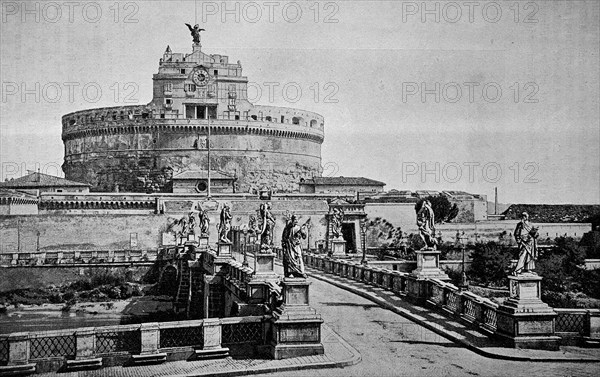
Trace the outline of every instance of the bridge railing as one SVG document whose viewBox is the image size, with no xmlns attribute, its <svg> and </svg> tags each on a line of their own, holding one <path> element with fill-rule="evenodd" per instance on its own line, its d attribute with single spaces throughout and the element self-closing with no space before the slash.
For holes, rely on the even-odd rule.
<svg viewBox="0 0 600 377">
<path fill-rule="evenodd" d="M 497 312 L 499 305 L 486 298 L 481 297 L 469 291 L 462 291 L 453 284 L 430 278 L 427 282 L 427 292 L 426 303 L 430 306 L 436 307 L 442 313 L 452 317 L 459 318 L 471 324 L 487 335 L 493 335 L 497 329 Z M 309 267 L 346 278 L 386 289 L 401 297 L 407 295 L 408 280 L 417 279 L 408 273 L 378 268 L 362 264 L 356 261 L 332 259 L 323 254 L 305 253 L 304 258 L 305 264 Z M 554 309 L 557 314 L 555 325 L 555 331 L 562 339 L 562 344 L 578 344 L 583 339 L 589 338 L 595 340 L 600 340 L 600 309 Z M 281 257 L 281 250 L 277 250 L 277 255 Z"/>
<path fill-rule="evenodd" d="M 125 363 L 130 355 L 175 354 L 184 354 L 188 356 L 196 350 L 211 349 L 218 347 L 249 344 L 256 345 L 266 344 L 266 326 L 269 326 L 269 316 L 249 316 L 243 317 L 220 318 L 173 322 L 163 322 L 70 329 L 42 332 L 23 332 L 0 335 L 0 374 L 3 368 L 18 365 L 34 364 L 38 372 L 58 369 L 72 360 L 80 360 L 104 359 L 101 364 L 119 364 L 118 359 Z"/>
<path fill-rule="evenodd" d="M 158 250 L 83 250 L 79 251 L 67 250 L 57 250 L 55 251 L 39 251 L 35 252 L 3 253 L 0 254 L 0 267 L 23 266 L 43 266 L 54 265 L 77 264 L 119 263 L 141 263 L 152 262 L 156 260 L 158 255 Z"/>
</svg>

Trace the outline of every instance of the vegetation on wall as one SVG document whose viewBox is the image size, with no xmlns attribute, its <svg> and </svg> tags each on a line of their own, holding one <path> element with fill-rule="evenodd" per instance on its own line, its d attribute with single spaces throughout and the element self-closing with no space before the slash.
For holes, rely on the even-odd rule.
<svg viewBox="0 0 600 377">
<path fill-rule="evenodd" d="M 435 223 L 440 223 L 449 222 L 456 218 L 459 212 L 457 204 L 452 204 L 445 195 L 441 194 L 436 196 L 429 196 L 417 202 L 415 206 L 415 211 L 418 212 L 421 208 L 424 201 L 427 200 L 431 203 L 435 218 Z"/>
</svg>

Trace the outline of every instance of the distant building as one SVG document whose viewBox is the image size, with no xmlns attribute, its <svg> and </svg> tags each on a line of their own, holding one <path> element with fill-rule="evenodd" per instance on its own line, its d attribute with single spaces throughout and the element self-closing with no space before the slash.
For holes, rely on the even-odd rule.
<svg viewBox="0 0 600 377">
<path fill-rule="evenodd" d="M 586 205 L 564 204 L 548 205 L 550 204 L 512 204 L 503 214 L 505 220 L 517 220 L 523 212 L 527 212 L 531 222 L 538 223 L 579 223 L 592 222 L 592 217 L 596 216 L 600 216 L 600 205 Z"/>
<path fill-rule="evenodd" d="M 198 194 L 207 193 L 208 185 L 208 171 L 185 171 L 172 177 L 173 187 L 173 193 L 177 193 Z M 237 179 L 234 175 L 219 171 L 211 171 L 210 177 L 211 181 L 211 193 L 235 193 L 235 183 Z"/>
<path fill-rule="evenodd" d="M 0 216 L 13 215 L 38 215 L 38 208 L 39 200 L 37 196 L 14 190 L 0 189 Z"/>
<path fill-rule="evenodd" d="M 473 223 L 487 220 L 487 198 L 485 195 L 473 194 L 461 191 L 444 191 L 422 190 L 413 191 L 405 190 L 393 190 L 377 193 L 371 195 L 365 194 L 361 194 L 359 198 L 361 202 L 366 203 L 365 210 L 370 217 L 382 217 L 393 223 L 405 227 L 414 226 L 415 214 L 414 205 L 420 200 L 430 196 L 434 196 L 443 195 L 448 198 L 449 202 L 457 205 L 459 211 L 457 217 L 451 221 L 454 223 Z"/>
<path fill-rule="evenodd" d="M 300 180 L 300 192 L 303 193 L 359 193 L 381 193 L 386 183 L 362 177 L 341 177 L 313 177 L 312 179 Z"/>
<path fill-rule="evenodd" d="M 36 172 L 33 172 L 29 174 L 18 178 L 5 181 L 0 183 L 0 189 L 9 189 L 21 191 L 36 195 L 42 192 L 56 192 L 58 193 L 65 192 L 88 193 L 90 188 L 89 184 L 73 181 L 59 177 Z"/>
</svg>

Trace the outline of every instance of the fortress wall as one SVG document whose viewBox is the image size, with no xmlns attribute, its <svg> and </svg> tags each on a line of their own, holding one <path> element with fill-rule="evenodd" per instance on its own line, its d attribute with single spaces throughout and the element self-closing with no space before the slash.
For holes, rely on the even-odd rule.
<svg viewBox="0 0 600 377">
<path fill-rule="evenodd" d="M 130 233 L 137 233 L 137 249 L 146 250 L 155 250 L 162 245 L 162 233 L 167 231 L 168 224 L 186 215 L 191 207 L 193 201 L 172 199 L 165 206 L 172 211 L 162 214 L 93 214 L 88 212 L 84 214 L 65 214 L 55 213 L 43 215 L 17 216 L 0 216 L 0 253 L 17 253 L 20 233 L 21 252 L 34 252 L 37 247 L 37 232 L 39 231 L 40 249 L 45 251 L 58 250 L 115 250 L 130 249 Z M 287 213 L 297 213 L 301 224 L 311 217 L 310 241 L 313 248 L 317 240 L 325 238 L 325 215 L 329 209 L 325 200 L 274 200 L 272 204 L 272 212 L 276 219 L 274 231 L 274 246 L 281 246 L 281 237 Z M 236 199 L 219 200 L 219 206 L 212 207 L 208 212 L 210 223 L 210 242 L 215 246 L 217 239 L 217 226 L 222 203 L 231 204 L 232 226 L 241 226 L 248 224 L 250 215 L 254 215 L 264 201 Z"/>
<path fill-rule="evenodd" d="M 174 174 L 187 170 L 207 170 L 207 124 L 205 120 L 163 119 L 149 118 L 148 110 L 140 106 L 131 106 L 118 108 L 87 110 L 65 115 L 63 119 L 63 139 L 65 146 L 65 161 L 63 168 L 67 179 L 91 183 L 93 191 L 112 191 L 117 183 L 122 191 L 145 192 L 149 186 L 164 190 L 171 177 L 162 168 L 171 168 Z M 298 191 L 300 178 L 310 178 L 321 174 L 321 144 L 323 140 L 323 128 L 307 126 L 307 122 L 293 124 L 248 120 L 239 121 L 217 120 L 211 123 L 211 169 L 238 173 L 238 188 L 241 193 L 267 185 L 281 192 Z M 322 117 L 317 114 L 297 110 L 297 115 L 312 116 L 322 123 Z M 278 108 L 287 114 L 294 109 Z"/>
</svg>

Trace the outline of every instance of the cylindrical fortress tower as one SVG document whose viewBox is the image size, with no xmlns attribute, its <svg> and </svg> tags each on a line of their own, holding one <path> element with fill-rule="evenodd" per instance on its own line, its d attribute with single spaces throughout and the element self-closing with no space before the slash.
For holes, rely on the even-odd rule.
<svg viewBox="0 0 600 377">
<path fill-rule="evenodd" d="M 324 120 L 321 115 L 299 109 L 254 105 L 247 100 L 247 77 L 243 76 L 240 62 L 229 64 L 227 56 L 203 54 L 200 44 L 194 44 L 192 54 L 172 53 L 168 46 L 159 64 L 159 72 L 154 75 L 153 100 L 147 105 L 89 109 L 68 114 L 62 117 L 65 158 L 63 169 L 67 179 L 89 183 L 94 191 L 115 191 L 142 192 L 170 191 L 171 176 L 186 171 L 208 171 L 208 126 L 210 123 L 210 170 L 237 177 L 236 192 L 247 192 L 267 186 L 281 192 L 297 191 L 300 179 L 321 175 L 321 146 L 324 136 Z"/>
</svg>

